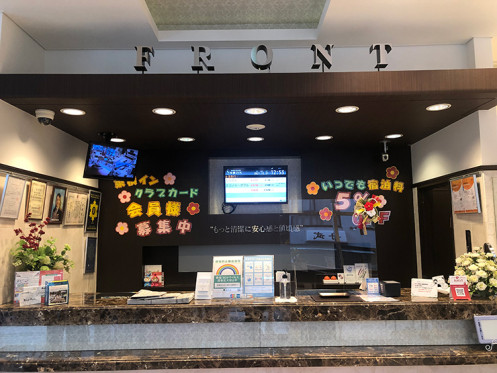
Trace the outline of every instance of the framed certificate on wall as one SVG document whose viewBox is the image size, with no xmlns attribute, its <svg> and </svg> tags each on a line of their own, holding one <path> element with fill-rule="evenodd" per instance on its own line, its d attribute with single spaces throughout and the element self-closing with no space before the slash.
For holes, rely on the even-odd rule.
<svg viewBox="0 0 497 373">
<path fill-rule="evenodd" d="M 71 191 L 68 191 L 67 196 L 66 209 L 64 219 L 64 225 L 83 225 L 85 221 L 85 214 L 87 206 L 88 197 L 88 193 L 79 193 Z"/>
<path fill-rule="evenodd" d="M 43 219 L 44 206 L 46 195 L 47 183 L 39 181 L 33 179 L 30 183 L 27 199 L 26 208 L 26 215 L 30 214 L 30 219 L 35 220 L 39 220 Z"/>
<path fill-rule="evenodd" d="M 7 174 L 6 177 L 1 199 L 0 204 L 0 217 L 5 218 L 10 218 L 17 219 L 18 217 L 21 204 L 23 197 L 24 189 L 26 181 L 24 179 L 12 176 Z"/>
</svg>

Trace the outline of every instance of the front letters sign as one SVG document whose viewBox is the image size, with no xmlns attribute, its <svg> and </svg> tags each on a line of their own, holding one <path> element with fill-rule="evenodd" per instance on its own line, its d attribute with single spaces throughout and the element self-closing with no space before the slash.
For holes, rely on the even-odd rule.
<svg viewBox="0 0 497 373">
<path fill-rule="evenodd" d="M 273 59 L 273 50 L 266 45 L 262 44 L 252 48 L 250 57 L 252 65 L 256 70 L 266 70 L 270 69 Z M 324 66 L 329 70 L 332 65 L 332 53 L 333 45 L 329 44 L 324 47 L 319 44 L 313 44 L 310 49 L 313 51 L 313 62 L 311 66 L 312 70 L 321 68 L 324 73 Z M 194 61 L 191 67 L 193 71 L 201 72 L 204 68 L 208 71 L 215 71 L 215 66 L 209 63 L 211 59 L 211 49 L 206 46 L 192 46 L 191 49 L 194 54 Z M 376 55 L 376 64 L 374 68 L 378 70 L 388 67 L 387 59 L 387 55 L 392 49 L 391 44 L 372 44 L 369 49 L 369 55 L 375 51 Z M 146 46 L 136 46 L 137 56 L 136 61 L 135 70 L 143 73 L 148 70 L 145 64 L 151 65 L 151 56 L 154 56 L 154 48 Z"/>
</svg>

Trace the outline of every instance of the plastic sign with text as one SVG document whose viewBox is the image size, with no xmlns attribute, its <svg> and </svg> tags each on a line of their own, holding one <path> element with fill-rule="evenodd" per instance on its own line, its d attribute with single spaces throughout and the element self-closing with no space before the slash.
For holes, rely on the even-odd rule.
<svg viewBox="0 0 497 373">
<path fill-rule="evenodd" d="M 438 298 L 438 292 L 436 284 L 434 283 L 432 279 L 424 279 L 412 278 L 411 281 L 411 297 L 432 298 Z"/>
<path fill-rule="evenodd" d="M 450 276 L 449 279 L 450 285 L 450 289 L 451 297 L 455 300 L 471 300 L 471 298 L 468 287 L 467 280 L 467 276 Z"/>
</svg>

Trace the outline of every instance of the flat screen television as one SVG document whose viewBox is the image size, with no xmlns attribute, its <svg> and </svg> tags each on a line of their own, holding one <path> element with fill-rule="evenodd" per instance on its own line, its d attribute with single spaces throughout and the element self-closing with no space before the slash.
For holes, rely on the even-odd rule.
<svg viewBox="0 0 497 373">
<path fill-rule="evenodd" d="M 105 144 L 90 143 L 88 150 L 84 173 L 83 177 L 88 178 L 132 179 L 134 179 L 135 175 L 135 170 L 138 154 L 138 150 L 117 146 Z"/>
<path fill-rule="evenodd" d="M 252 204 L 275 203 L 285 204 L 288 203 L 288 166 L 224 166 L 224 202 L 230 204 Z"/>
</svg>

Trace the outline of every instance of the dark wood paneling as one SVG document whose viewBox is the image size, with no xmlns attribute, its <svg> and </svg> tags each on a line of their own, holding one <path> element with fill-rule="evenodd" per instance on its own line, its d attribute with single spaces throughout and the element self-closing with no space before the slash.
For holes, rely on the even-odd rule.
<svg viewBox="0 0 497 373">
<path fill-rule="evenodd" d="M 302 152 L 315 145 L 314 136 L 330 134 L 341 144 L 374 144 L 390 133 L 404 133 L 400 143 L 411 144 L 478 110 L 495 106 L 497 102 L 497 69 L 472 69 L 467 70 L 352 72 L 327 73 L 237 74 L 157 74 L 73 75 L 55 74 L 33 75 L 0 75 L 0 98 L 33 115 L 36 108 L 51 109 L 57 113 L 53 125 L 86 142 L 99 140 L 97 133 L 110 131 L 128 139 L 128 145 L 142 149 L 215 150 L 220 148 L 233 151 L 243 148 L 256 152 L 268 149 L 297 149 Z M 256 144 L 248 143 L 245 139 L 253 133 L 244 127 L 252 122 L 261 122 L 267 126 L 261 133 L 266 141 Z M 74 105 L 88 112 L 85 117 L 72 117 L 60 114 L 59 109 Z M 263 116 L 252 117 L 243 113 L 243 109 L 252 105 L 263 105 L 270 110 Z M 160 117 L 151 113 L 151 109 L 160 106 L 174 107 L 178 113 L 171 117 Z M 441 101 L 452 103 L 452 109 L 430 114 L 424 107 Z M 358 105 L 360 109 L 357 113 L 346 115 L 335 113 L 335 107 L 350 104 Z M 180 136 L 192 136 L 198 140 L 186 146 L 175 140 Z"/>
</svg>

